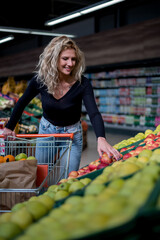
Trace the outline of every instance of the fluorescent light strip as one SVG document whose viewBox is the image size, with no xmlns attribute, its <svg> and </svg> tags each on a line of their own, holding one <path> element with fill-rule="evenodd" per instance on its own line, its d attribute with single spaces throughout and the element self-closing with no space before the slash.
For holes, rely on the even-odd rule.
<svg viewBox="0 0 160 240">
<path fill-rule="evenodd" d="M 67 15 L 58 19 L 54 20 L 50 22 L 50 21 L 46 24 L 44 25 L 52 26 L 50 25 L 55 25 L 61 22 L 63 22 L 77 17 L 81 16 L 81 13 L 77 12 L 78 13 L 72 13 L 74 14 Z"/>
<path fill-rule="evenodd" d="M 113 0 L 108 2 L 92 7 L 87 9 L 79 12 L 82 14 L 87 14 L 91 12 L 96 11 L 103 8 L 113 5 L 120 2 L 125 1 L 123 0 Z"/>
<path fill-rule="evenodd" d="M 81 9 L 75 12 L 71 12 L 70 14 L 65 15 L 61 17 L 56 18 L 48 21 L 44 24 L 47 26 L 52 26 L 65 21 L 81 16 L 85 14 L 87 14 L 91 12 L 96 11 L 103 8 L 116 4 L 120 2 L 124 1 L 126 0 L 112 0 L 110 1 L 102 1 L 98 3 L 100 4 L 94 4 L 89 6 L 89 7 Z"/>
<path fill-rule="evenodd" d="M 52 36 L 60 36 L 65 35 L 69 37 L 75 37 L 75 35 L 68 34 L 62 33 L 56 33 L 48 31 L 44 31 L 32 29 L 15 28 L 7 27 L 6 27 L 0 26 L 0 32 L 6 32 L 15 33 L 30 34 L 37 35 Z"/>
<path fill-rule="evenodd" d="M 14 36 L 11 35 L 0 39 L 0 44 L 2 44 L 3 43 L 14 39 Z"/>
</svg>

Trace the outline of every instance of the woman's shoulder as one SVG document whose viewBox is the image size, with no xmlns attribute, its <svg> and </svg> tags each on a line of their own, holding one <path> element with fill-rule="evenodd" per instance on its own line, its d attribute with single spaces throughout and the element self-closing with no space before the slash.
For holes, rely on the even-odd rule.
<svg viewBox="0 0 160 240">
<path fill-rule="evenodd" d="M 31 84 L 37 87 L 38 88 L 42 87 L 42 84 L 40 80 L 37 76 L 38 75 L 35 75 L 31 78 L 30 83 Z"/>
<path fill-rule="evenodd" d="M 90 85 L 90 80 L 86 77 L 83 75 L 82 74 L 81 80 L 81 84 L 84 86 Z"/>
</svg>

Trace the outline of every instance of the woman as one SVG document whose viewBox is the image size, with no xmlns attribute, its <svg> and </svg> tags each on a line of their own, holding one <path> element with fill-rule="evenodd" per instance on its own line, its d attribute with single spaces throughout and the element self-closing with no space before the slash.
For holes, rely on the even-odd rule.
<svg viewBox="0 0 160 240">
<path fill-rule="evenodd" d="M 9 135 L 15 135 L 14 131 L 13 131 L 22 114 L 24 109 L 28 104 L 36 95 L 40 94 L 41 96 L 43 112 L 39 128 L 39 133 L 67 133 L 74 132 L 74 137 L 70 156 L 69 171 L 78 170 L 79 168 L 82 150 L 82 129 L 80 120 L 81 114 L 82 101 L 83 101 L 96 135 L 97 139 L 97 150 L 101 158 L 104 151 L 110 156 L 114 156 L 117 161 L 120 157 L 119 152 L 115 149 L 106 141 L 104 125 L 100 112 L 99 112 L 95 101 L 92 87 L 89 80 L 82 75 L 85 69 L 85 64 L 84 55 L 73 40 L 65 36 L 61 36 L 53 39 L 46 47 L 40 56 L 37 73 L 31 80 L 26 90 L 15 106 L 10 119 L 5 128 L 3 133 L 6 137 Z"/>
</svg>

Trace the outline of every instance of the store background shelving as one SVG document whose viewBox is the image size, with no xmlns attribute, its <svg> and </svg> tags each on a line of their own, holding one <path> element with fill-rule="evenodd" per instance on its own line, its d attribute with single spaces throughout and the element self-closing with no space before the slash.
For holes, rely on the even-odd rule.
<svg viewBox="0 0 160 240">
<path fill-rule="evenodd" d="M 97 69 L 92 68 L 92 72 L 86 72 L 85 76 L 90 79 L 92 85 L 94 89 L 95 98 L 100 112 L 101 112 L 106 127 L 116 128 L 130 130 L 143 131 L 148 128 L 153 129 L 160 124 L 160 95 L 159 97 L 160 89 L 160 66 L 150 66 L 134 67 L 134 63 L 132 67 L 118 68 L 114 69 L 112 65 L 112 70 L 106 71 L 93 71 Z M 83 105 L 83 112 L 87 111 Z M 89 123 L 89 118 L 86 114 L 86 118 Z"/>
</svg>

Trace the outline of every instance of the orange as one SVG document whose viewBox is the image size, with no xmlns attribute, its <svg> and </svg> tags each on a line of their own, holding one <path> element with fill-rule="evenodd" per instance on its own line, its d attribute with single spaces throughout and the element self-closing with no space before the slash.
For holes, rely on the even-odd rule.
<svg viewBox="0 0 160 240">
<path fill-rule="evenodd" d="M 21 160 L 20 158 L 20 162 L 22 160 L 26 160 L 26 158 L 22 158 Z"/>
<path fill-rule="evenodd" d="M 2 156 L 0 156 L 0 163 L 3 163 L 4 161 L 4 157 Z"/>
<path fill-rule="evenodd" d="M 15 161 L 15 157 L 12 155 L 6 155 L 4 158 L 4 162 L 10 162 Z"/>
</svg>

